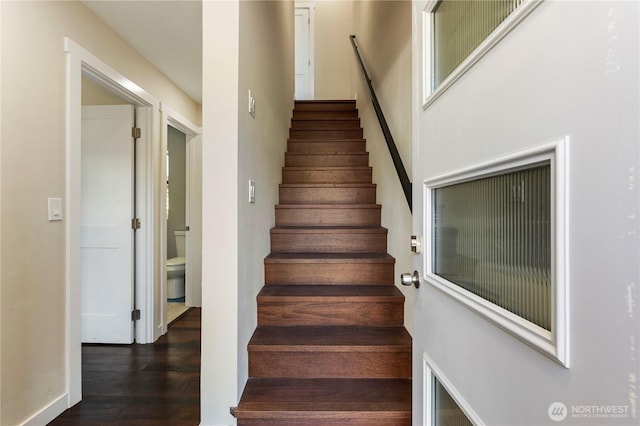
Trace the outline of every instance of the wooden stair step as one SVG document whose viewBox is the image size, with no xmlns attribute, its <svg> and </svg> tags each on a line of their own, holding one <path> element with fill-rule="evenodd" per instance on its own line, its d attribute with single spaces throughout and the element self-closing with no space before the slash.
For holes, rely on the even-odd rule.
<svg viewBox="0 0 640 426">
<path fill-rule="evenodd" d="M 328 153 L 351 152 L 366 152 L 366 141 L 361 138 L 354 139 L 317 140 L 308 140 L 288 139 L 288 152 L 293 153 Z"/>
<path fill-rule="evenodd" d="M 285 153 L 285 166 L 290 167 L 337 167 L 356 166 L 365 167 L 369 165 L 369 154 L 366 152 L 341 152 L 337 153 Z"/>
<path fill-rule="evenodd" d="M 254 333 L 248 345 L 249 357 L 249 376 L 254 377 L 344 378 L 411 378 L 411 338 L 404 327 L 332 326 L 328 327 L 316 326 L 280 327 L 272 326 L 259 326 Z"/>
<path fill-rule="evenodd" d="M 371 167 L 282 167 L 282 183 L 372 183 L 372 171 Z"/>
<path fill-rule="evenodd" d="M 320 129 L 316 130 L 304 129 L 297 129 L 291 128 L 289 132 L 290 139 L 315 140 L 322 139 L 359 139 L 363 138 L 363 131 L 361 128 L 355 129 Z"/>
<path fill-rule="evenodd" d="M 316 284 L 327 285 L 394 285 L 394 275 L 395 259 L 387 253 L 271 253 L 264 259 L 265 271 L 265 285 L 312 285 Z"/>
<path fill-rule="evenodd" d="M 342 253 L 346 252 L 363 253 L 387 253 L 387 230 L 382 227 L 273 227 L 271 231 L 271 251 L 278 253 L 290 253 L 294 252 L 307 253 Z"/>
<path fill-rule="evenodd" d="M 343 205 L 333 204 L 321 204 L 317 205 L 307 204 L 281 204 L 275 206 L 275 222 L 276 226 L 379 226 L 381 222 L 381 206 L 377 204 L 347 204 Z"/>
<path fill-rule="evenodd" d="M 268 425 L 273 426 L 279 425 L 288 426 L 297 425 L 320 426 L 355 425 L 359 426 L 372 425 L 386 425 L 407 426 L 411 425 L 411 380 L 407 379 L 300 379 L 278 378 L 250 378 L 247 383 L 240 403 L 234 411 L 240 426 Z"/>
<path fill-rule="evenodd" d="M 259 325 L 295 326 L 314 325 L 343 325 L 396 326 L 402 325 L 404 320 L 404 295 L 394 286 L 371 286 L 279 285 L 269 285 L 263 287 L 257 297 Z"/>
<path fill-rule="evenodd" d="M 314 100 L 312 101 L 294 101 L 294 111 L 326 111 L 349 110 L 356 110 L 356 100 Z"/>
<path fill-rule="evenodd" d="M 323 184 L 280 184 L 279 189 L 279 200 L 281 204 L 347 204 L 351 203 L 356 204 L 375 204 L 376 200 L 376 184 L 333 184 L 325 183 Z"/>
<path fill-rule="evenodd" d="M 355 118 L 359 118 L 357 109 L 348 109 L 346 110 L 326 110 L 322 111 L 304 110 L 294 110 L 292 115 L 292 119 L 321 121 L 324 120 L 337 120 Z"/>
<path fill-rule="evenodd" d="M 304 129 L 320 130 L 321 129 L 360 129 L 360 119 L 357 117 L 331 118 L 327 118 L 320 120 L 316 118 L 312 119 L 305 119 L 293 117 L 291 121 L 291 128 L 299 130 Z"/>
</svg>

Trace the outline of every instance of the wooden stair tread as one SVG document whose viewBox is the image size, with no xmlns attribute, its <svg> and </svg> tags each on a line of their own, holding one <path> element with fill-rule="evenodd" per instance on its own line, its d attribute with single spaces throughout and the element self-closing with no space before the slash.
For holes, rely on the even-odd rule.
<svg viewBox="0 0 640 426">
<path fill-rule="evenodd" d="M 332 117 L 328 115 L 330 114 L 325 114 L 325 116 L 317 116 L 313 118 L 296 117 L 292 117 L 291 122 L 310 121 L 343 121 L 359 123 L 360 122 L 360 118 L 356 116 L 350 116 Z M 316 111 L 319 113 L 324 113 L 343 112 L 339 110 L 335 110 L 333 111 Z"/>
<path fill-rule="evenodd" d="M 279 226 L 271 229 L 271 233 L 297 233 L 320 234 L 342 233 L 357 234 L 384 233 L 385 235 L 388 231 L 385 227 L 372 226 L 359 227 L 353 226 L 320 226 L 322 227 L 314 226 Z"/>
<path fill-rule="evenodd" d="M 348 253 L 270 253 L 265 259 L 265 263 L 391 263 L 395 263 L 395 258 L 386 253 L 354 253 L 350 252 Z"/>
<path fill-rule="evenodd" d="M 315 379 L 249 378 L 236 413 L 238 418 L 249 418 L 254 415 L 263 416 L 294 416 L 301 419 L 310 416 L 324 415 L 328 420 L 333 413 L 358 412 L 359 417 L 364 416 L 376 417 L 383 412 L 396 412 L 411 416 L 411 379 Z"/>
<path fill-rule="evenodd" d="M 404 300 L 404 296 L 400 290 L 394 286 L 347 285 L 349 286 L 334 285 L 269 285 L 262 288 L 257 297 L 258 303 L 265 302 L 305 302 L 309 301 L 314 302 L 345 302 L 370 301 L 379 302 L 400 301 Z"/>
<path fill-rule="evenodd" d="M 327 142 L 335 143 L 344 142 L 346 143 L 351 142 L 366 142 L 366 139 L 362 138 L 353 138 L 319 139 L 306 139 L 288 138 L 286 141 L 296 143 L 317 143 L 319 144 Z"/>
<path fill-rule="evenodd" d="M 279 204 L 274 207 L 277 209 L 357 209 L 380 209 L 382 205 L 378 204 Z"/>
<path fill-rule="evenodd" d="M 411 351 L 411 338 L 405 328 L 400 326 L 387 327 L 339 326 L 258 326 L 255 331 L 249 343 L 249 351 L 297 351 L 301 352 L 320 351 L 326 352 L 365 351 L 388 352 Z"/>
<path fill-rule="evenodd" d="M 376 184 L 368 183 L 283 183 L 279 185 L 282 188 L 346 188 L 372 188 L 376 187 Z"/>
<path fill-rule="evenodd" d="M 357 170 L 369 170 L 372 168 L 369 166 L 286 166 L 282 169 L 292 171 L 314 171 L 318 170 L 325 171 L 343 171 L 348 170 L 346 171 Z"/>
</svg>

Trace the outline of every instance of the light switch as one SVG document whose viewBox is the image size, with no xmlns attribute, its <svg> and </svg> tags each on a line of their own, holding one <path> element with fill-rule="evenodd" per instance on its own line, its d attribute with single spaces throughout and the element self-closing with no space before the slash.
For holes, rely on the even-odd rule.
<svg viewBox="0 0 640 426">
<path fill-rule="evenodd" d="M 62 198 L 48 198 L 48 221 L 61 221 L 63 217 L 62 216 Z"/>
<path fill-rule="evenodd" d="M 250 115 L 254 118 L 255 118 L 255 99 L 252 95 L 252 93 L 250 89 L 248 92 L 248 110 Z"/>
<path fill-rule="evenodd" d="M 249 203 L 255 203 L 255 184 L 253 180 L 249 180 Z"/>
</svg>

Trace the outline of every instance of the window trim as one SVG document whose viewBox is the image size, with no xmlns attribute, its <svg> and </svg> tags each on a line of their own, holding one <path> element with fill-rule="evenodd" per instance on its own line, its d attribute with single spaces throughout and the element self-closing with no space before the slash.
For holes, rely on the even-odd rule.
<svg viewBox="0 0 640 426">
<path fill-rule="evenodd" d="M 443 94 L 461 77 L 468 71 L 509 33 L 544 0 L 526 0 L 507 17 L 471 54 L 442 81 L 438 87 L 434 89 L 434 35 L 434 11 L 440 0 L 429 0 L 422 12 L 422 59 L 422 97 L 423 111 L 431 105 Z"/>
<path fill-rule="evenodd" d="M 569 324 L 568 211 L 568 136 L 564 138 L 517 153 L 430 179 L 423 181 L 424 212 L 423 225 L 425 236 L 425 245 L 431 246 L 433 239 L 432 225 L 433 217 L 433 193 L 435 189 L 455 184 L 506 173 L 549 161 L 551 168 L 551 294 L 551 332 L 517 315 L 486 300 L 433 273 L 433 257 L 430 250 L 425 250 L 422 261 L 427 283 L 442 291 L 512 335 L 558 362 L 569 369 Z"/>
</svg>

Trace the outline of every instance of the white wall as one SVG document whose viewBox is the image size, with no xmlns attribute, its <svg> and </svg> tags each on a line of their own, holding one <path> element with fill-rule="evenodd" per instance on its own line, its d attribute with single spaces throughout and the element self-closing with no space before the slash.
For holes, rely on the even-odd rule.
<svg viewBox="0 0 640 426">
<path fill-rule="evenodd" d="M 255 327 L 257 314 L 255 296 L 264 283 L 263 260 L 269 250 L 269 230 L 274 224 L 274 209 L 293 101 L 293 2 L 234 2 L 203 2 L 203 76 L 203 292 L 202 357 L 201 393 L 203 425 L 218 425 L 234 423 L 228 409 L 236 405 L 248 374 L 246 344 Z M 256 204 L 248 204 L 248 179 L 256 181 Z M 255 119 L 248 114 L 247 103 L 249 88 L 256 99 Z"/>
<path fill-rule="evenodd" d="M 412 173 L 412 111 L 411 62 L 412 58 L 411 43 L 411 1 L 371 1 L 367 2 L 354 2 L 354 33 L 378 99 L 409 177 Z M 372 104 L 366 83 L 357 62 L 353 59 L 352 72 L 358 107 L 370 157 L 370 164 L 373 168 L 373 179 L 377 186 L 377 200 L 382 206 L 382 225 L 388 229 L 388 252 L 396 258 L 395 275 L 397 284 L 405 295 L 405 324 L 408 330 L 412 330 L 413 289 L 399 285 L 400 273 L 413 271 L 413 256 L 410 250 L 410 237 L 412 233 L 412 216 Z M 382 28 L 393 28 L 393 31 L 383 31 Z M 350 42 L 351 56 L 355 57 Z"/>
<path fill-rule="evenodd" d="M 239 256 L 239 325 L 238 348 L 239 353 L 238 390 L 240 396 L 248 375 L 248 355 L 246 346 L 257 324 L 257 311 L 256 296 L 264 284 L 264 259 L 270 252 L 270 230 L 275 224 L 275 206 L 278 202 L 278 185 L 281 181 L 281 174 L 293 107 L 294 87 L 294 3 L 290 1 L 267 2 L 261 1 L 240 1 L 240 56 L 239 99 L 246 100 L 250 89 L 256 103 L 255 119 L 249 114 L 246 102 L 240 102 L 238 111 L 239 119 L 239 168 L 238 173 L 239 207 L 239 227 L 238 238 L 241 249 Z M 248 202 L 248 180 L 254 180 L 256 187 L 255 205 Z"/>
<path fill-rule="evenodd" d="M 546 1 L 426 110 L 418 109 L 418 148 L 413 164 L 423 166 L 429 178 L 569 135 L 569 206 L 570 366 L 569 370 L 495 326 L 427 284 L 416 293 L 416 326 L 413 345 L 424 350 L 485 424 L 553 425 L 547 411 L 551 403 L 561 401 L 568 407 L 590 405 L 628 405 L 628 417 L 619 419 L 567 417 L 561 424 L 638 424 L 639 334 L 638 314 L 639 250 L 639 218 L 638 173 L 640 169 L 638 27 L 639 6 L 637 2 L 566 2 Z M 421 377 L 422 357 L 419 352 L 414 359 L 415 377 Z M 414 206 L 414 224 L 419 229 L 423 207 Z M 422 397 L 421 382 L 414 382 L 414 403 Z M 419 424 L 420 413 L 415 412 L 414 424 Z"/>
<path fill-rule="evenodd" d="M 80 2 L 23 2 L 1 1 L 0 6 L 1 13 L 2 61 L 2 130 L 1 186 L 2 202 L 1 269 L 2 297 L 0 338 L 2 342 L 0 357 L 1 424 L 11 425 L 20 424 L 60 399 L 67 392 L 65 357 L 65 222 L 48 222 L 46 218 L 46 197 L 65 197 L 66 156 L 65 136 L 66 56 L 64 50 L 64 37 L 68 36 L 153 95 L 167 103 L 194 122 L 199 122 L 198 105 L 116 35 Z"/>
<path fill-rule="evenodd" d="M 349 40 L 349 36 L 353 31 L 353 0 L 322 0 L 315 2 L 315 99 L 353 99 L 354 94 L 351 73 L 352 59 L 353 54 Z"/>
</svg>

